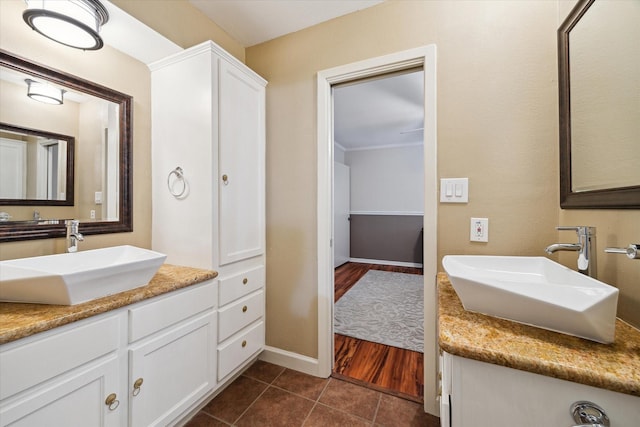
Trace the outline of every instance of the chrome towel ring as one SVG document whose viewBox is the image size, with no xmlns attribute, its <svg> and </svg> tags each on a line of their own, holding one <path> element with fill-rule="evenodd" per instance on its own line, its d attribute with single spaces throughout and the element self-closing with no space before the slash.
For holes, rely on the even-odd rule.
<svg viewBox="0 0 640 427">
<path fill-rule="evenodd" d="M 168 190 L 173 197 L 179 198 L 183 196 L 186 191 L 187 187 L 186 181 L 184 177 L 184 173 L 182 168 L 178 166 L 168 174 L 167 181 Z M 181 191 L 175 191 L 174 187 L 177 181 L 182 181 L 182 187 Z M 175 179 L 172 186 L 171 180 L 173 174 L 175 175 Z"/>
</svg>

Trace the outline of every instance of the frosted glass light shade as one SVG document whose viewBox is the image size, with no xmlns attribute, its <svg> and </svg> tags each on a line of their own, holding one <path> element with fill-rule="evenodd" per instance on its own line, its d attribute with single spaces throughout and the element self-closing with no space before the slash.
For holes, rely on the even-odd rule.
<svg viewBox="0 0 640 427">
<path fill-rule="evenodd" d="M 27 8 L 23 13 L 23 19 L 34 30 L 48 38 L 64 45 L 85 50 L 96 50 L 101 48 L 104 44 L 99 35 L 100 28 L 108 21 L 108 12 L 98 0 L 26 0 Z"/>
<path fill-rule="evenodd" d="M 49 84 L 35 81 L 27 78 L 25 81 L 27 83 L 28 87 L 27 95 L 33 99 L 45 103 L 59 105 L 63 103 L 63 95 L 65 91 Z"/>
</svg>

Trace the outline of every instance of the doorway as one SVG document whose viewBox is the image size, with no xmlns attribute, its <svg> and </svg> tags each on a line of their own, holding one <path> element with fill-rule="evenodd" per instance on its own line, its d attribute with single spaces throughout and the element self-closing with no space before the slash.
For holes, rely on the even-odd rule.
<svg viewBox="0 0 640 427">
<path fill-rule="evenodd" d="M 333 124 L 331 87 L 336 84 L 419 67 L 424 69 L 424 130 L 423 134 L 424 156 L 424 216 L 423 223 L 424 235 L 423 248 L 425 324 L 424 343 L 424 407 L 426 412 L 438 415 L 436 392 L 437 385 L 436 306 L 435 278 L 437 271 L 437 230 L 436 107 L 436 49 L 434 45 L 414 49 L 342 66 L 319 72 L 317 80 L 318 114 L 318 281 L 318 375 L 327 377 L 332 373 L 334 356 L 333 325 L 334 276 L 333 161 Z"/>
<path fill-rule="evenodd" d="M 334 363 L 333 376 L 392 394 L 421 402 L 423 393 L 422 310 L 422 232 L 424 201 L 424 150 L 423 144 L 424 114 L 424 73 L 421 67 L 338 84 L 332 86 L 334 157 L 334 175 L 333 179 L 335 296 L 334 303 Z M 411 300 L 401 296 L 413 294 Z"/>
</svg>

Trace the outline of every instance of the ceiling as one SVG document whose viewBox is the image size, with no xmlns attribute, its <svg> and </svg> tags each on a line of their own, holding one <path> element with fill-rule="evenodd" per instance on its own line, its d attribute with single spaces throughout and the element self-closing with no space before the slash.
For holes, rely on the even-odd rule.
<svg viewBox="0 0 640 427">
<path fill-rule="evenodd" d="M 424 109 L 424 72 L 420 70 L 409 73 L 398 74 L 333 87 L 334 110 L 334 141 L 347 150 L 353 150 L 396 145 L 406 145 L 423 143 Z"/>
<path fill-rule="evenodd" d="M 373 79 L 334 87 L 334 140 L 346 150 L 360 149 L 401 144 L 414 144 L 423 142 L 424 92 L 423 87 L 424 73 L 420 72 Z M 197 8 L 244 46 L 249 47 L 306 28 L 331 19 L 382 3 L 381 0 L 188 0 Z"/>
<path fill-rule="evenodd" d="M 194 6 L 200 10 L 236 40 L 246 48 L 332 19 L 347 14 L 382 3 L 382 0 L 237 0 L 189 0 Z"/>
</svg>

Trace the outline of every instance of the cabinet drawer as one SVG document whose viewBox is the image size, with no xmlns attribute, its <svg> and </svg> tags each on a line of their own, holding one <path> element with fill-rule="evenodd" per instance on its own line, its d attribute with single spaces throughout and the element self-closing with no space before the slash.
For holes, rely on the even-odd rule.
<svg viewBox="0 0 640 427">
<path fill-rule="evenodd" d="M 251 323 L 264 316 L 264 292 L 260 291 L 250 296 L 244 298 L 219 310 L 218 315 L 218 342 L 221 342 Z"/>
<path fill-rule="evenodd" d="M 130 328 L 129 335 L 129 342 L 133 342 L 215 306 L 215 281 L 210 281 L 200 285 L 196 285 L 192 288 L 187 288 L 181 291 L 170 293 L 156 301 L 151 301 L 129 309 Z"/>
<path fill-rule="evenodd" d="M 100 320 L 92 319 L 78 322 L 62 332 L 52 333 L 19 346 L 0 351 L 0 399 L 6 398 L 52 378 L 116 350 L 118 346 L 120 333 L 120 322 L 117 314 Z M 35 337 L 41 337 L 38 333 Z"/>
<path fill-rule="evenodd" d="M 220 381 L 248 359 L 259 351 L 263 349 L 265 336 L 264 327 L 264 322 L 261 321 L 237 336 L 218 348 L 218 380 Z"/>
<path fill-rule="evenodd" d="M 219 279 L 219 304 L 222 306 L 254 291 L 263 287 L 265 281 L 264 274 L 264 266 L 260 266 L 237 275 Z"/>
</svg>

